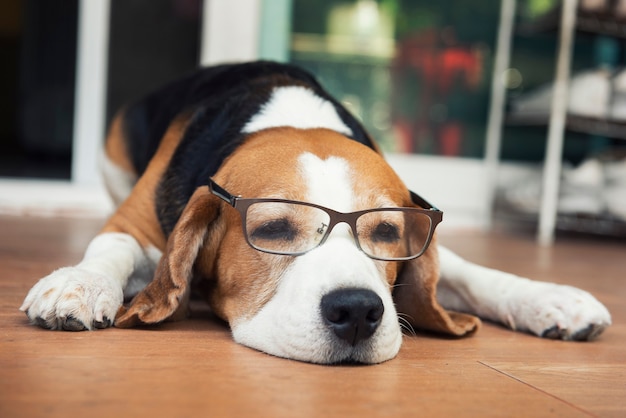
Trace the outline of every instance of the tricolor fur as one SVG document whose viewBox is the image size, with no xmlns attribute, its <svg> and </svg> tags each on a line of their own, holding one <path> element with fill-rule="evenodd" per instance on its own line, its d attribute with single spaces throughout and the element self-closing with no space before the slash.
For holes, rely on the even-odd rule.
<svg viewBox="0 0 626 418">
<path fill-rule="evenodd" d="M 257 62 L 204 68 L 122 110 L 110 127 L 103 167 L 109 190 L 120 206 L 88 248 L 84 260 L 75 266 L 63 268 L 37 282 L 21 306 L 32 322 L 46 328 L 76 330 L 158 323 L 167 319 L 185 317 L 192 286 L 202 294 L 214 312 L 230 324 L 235 341 L 277 356 L 319 363 L 355 362 L 376 363 L 394 358 L 402 342 L 401 320 L 410 327 L 461 336 L 473 333 L 480 324 L 475 315 L 550 338 L 592 339 L 611 323 L 606 308 L 586 292 L 571 287 L 533 281 L 472 264 L 433 242 L 421 257 L 408 261 L 376 261 L 358 249 L 347 225 L 338 224 L 324 245 L 297 257 L 262 253 L 250 247 L 244 239 L 239 212 L 208 192 L 207 182 L 210 177 L 229 191 L 248 198 L 279 198 L 314 203 L 343 213 L 382 207 L 415 207 L 406 186 L 385 161 L 362 126 L 306 72 L 294 66 L 267 62 Z M 341 337 L 323 316 L 324 305 L 330 297 L 351 300 L 348 309 L 360 309 L 364 303 L 374 304 L 378 313 L 370 334 L 350 340 Z"/>
</svg>

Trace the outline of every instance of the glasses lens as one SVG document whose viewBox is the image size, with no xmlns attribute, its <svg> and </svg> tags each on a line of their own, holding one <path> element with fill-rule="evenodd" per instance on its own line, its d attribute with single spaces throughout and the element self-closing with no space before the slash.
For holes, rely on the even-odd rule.
<svg viewBox="0 0 626 418">
<path fill-rule="evenodd" d="M 245 231 L 249 243 L 255 248 L 262 251 L 286 255 L 303 253 L 316 247 L 326 235 L 329 223 L 329 215 L 323 210 L 303 204 L 280 202 L 259 202 L 251 205 L 246 212 Z"/>
<path fill-rule="evenodd" d="M 398 260 L 412 258 L 421 254 L 426 248 L 429 239 L 431 227 L 431 218 L 420 211 L 407 208 L 401 208 L 397 210 L 377 210 L 365 213 L 357 219 L 357 234 L 360 248 L 368 255 L 374 258 L 386 260 Z"/>
</svg>

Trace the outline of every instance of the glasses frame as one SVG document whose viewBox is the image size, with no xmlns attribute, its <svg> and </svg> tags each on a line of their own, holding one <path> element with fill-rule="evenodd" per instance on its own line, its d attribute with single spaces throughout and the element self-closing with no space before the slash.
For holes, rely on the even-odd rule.
<svg viewBox="0 0 626 418">
<path fill-rule="evenodd" d="M 311 203 L 299 201 L 275 198 L 245 198 L 231 194 L 209 177 L 208 188 L 211 193 L 227 203 L 239 212 L 241 217 L 244 236 L 249 246 L 258 251 L 271 254 L 291 256 L 300 256 L 324 244 L 337 224 L 344 223 L 350 226 L 353 234 L 354 241 L 358 249 L 372 259 L 384 261 L 406 261 L 420 257 L 428 248 L 434 235 L 434 231 L 443 218 L 443 212 L 414 192 L 410 191 L 411 200 L 422 208 L 393 207 L 389 208 L 375 208 L 346 213 L 337 211 Z M 301 205 L 319 209 L 327 213 L 329 217 L 329 223 L 321 240 L 313 247 L 305 251 L 294 253 L 288 253 L 260 248 L 250 242 L 246 225 L 247 212 L 249 207 L 255 204 L 265 202 L 276 202 Z M 424 214 L 431 220 L 427 238 L 423 247 L 418 254 L 407 257 L 387 258 L 372 256 L 362 249 L 358 238 L 356 222 L 358 218 L 364 214 L 379 211 L 403 211 L 407 209 Z"/>
</svg>

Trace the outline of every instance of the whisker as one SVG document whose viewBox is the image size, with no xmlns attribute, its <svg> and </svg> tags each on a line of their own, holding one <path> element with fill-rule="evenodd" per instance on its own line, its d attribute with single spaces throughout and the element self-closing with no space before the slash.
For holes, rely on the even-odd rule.
<svg viewBox="0 0 626 418">
<path fill-rule="evenodd" d="M 392 285 L 391 288 L 394 289 L 397 287 L 406 286 L 411 285 L 408 283 L 396 283 Z"/>
<path fill-rule="evenodd" d="M 407 334 L 412 336 L 416 336 L 417 335 L 415 330 L 411 324 L 409 320 L 410 316 L 408 315 L 399 313 L 398 316 L 398 321 L 400 326 L 403 331 L 406 331 Z"/>
</svg>

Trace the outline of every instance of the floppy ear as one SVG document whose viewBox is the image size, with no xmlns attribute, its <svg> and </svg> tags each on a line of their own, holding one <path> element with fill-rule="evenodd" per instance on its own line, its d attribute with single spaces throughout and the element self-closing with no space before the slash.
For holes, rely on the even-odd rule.
<svg viewBox="0 0 626 418">
<path fill-rule="evenodd" d="M 398 275 L 394 288 L 393 297 L 397 310 L 414 328 L 459 336 L 463 336 L 472 333 L 480 327 L 480 320 L 475 316 L 445 310 L 438 302 L 436 296 L 437 283 L 439 278 L 439 263 L 435 237 L 434 236 L 431 244 L 424 254 L 416 259 L 405 262 Z"/>
<path fill-rule="evenodd" d="M 219 201 L 210 194 L 208 188 L 204 186 L 197 189 L 192 196 L 167 241 L 166 251 L 161 258 L 152 281 L 140 292 L 133 299 L 128 307 L 121 306 L 116 316 L 115 326 L 125 328 L 145 324 L 153 324 L 161 322 L 169 318 L 186 315 L 190 291 L 190 284 L 196 259 L 205 240 L 211 223 L 219 216 Z"/>
</svg>

